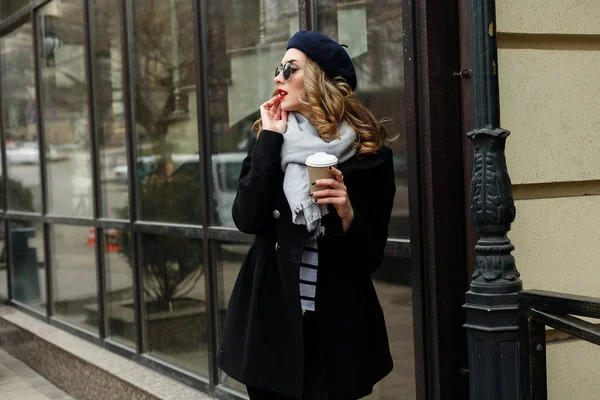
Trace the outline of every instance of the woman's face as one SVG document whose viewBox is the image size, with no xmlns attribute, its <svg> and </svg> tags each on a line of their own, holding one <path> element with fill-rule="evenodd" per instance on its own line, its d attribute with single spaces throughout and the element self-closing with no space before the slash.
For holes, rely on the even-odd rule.
<svg viewBox="0 0 600 400">
<path fill-rule="evenodd" d="M 281 110 L 289 112 L 299 112 L 306 116 L 308 111 L 310 111 L 309 107 L 300 103 L 299 96 L 303 89 L 304 67 L 307 61 L 307 57 L 302 51 L 292 48 L 287 51 L 282 59 L 280 67 L 281 71 L 274 79 L 281 102 Z M 288 79 L 284 79 L 284 73 L 283 68 L 288 62 L 292 66 Z"/>
</svg>

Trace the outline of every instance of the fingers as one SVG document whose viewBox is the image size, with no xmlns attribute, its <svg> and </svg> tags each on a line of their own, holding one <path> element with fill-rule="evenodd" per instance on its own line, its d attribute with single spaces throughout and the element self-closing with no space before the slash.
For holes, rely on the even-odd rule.
<svg viewBox="0 0 600 400">
<path fill-rule="evenodd" d="M 344 197 L 334 197 L 316 198 L 312 197 L 312 202 L 316 204 L 331 204 L 337 207 L 344 206 L 348 205 L 349 203 L 347 196 L 342 196 Z"/>
<path fill-rule="evenodd" d="M 277 120 L 281 120 L 281 115 L 282 111 L 281 108 L 281 102 L 277 103 L 276 107 L 274 113 L 275 111 L 274 119 Z"/>
<path fill-rule="evenodd" d="M 338 181 L 339 182 L 343 182 L 343 176 L 341 171 L 334 167 L 330 167 L 329 171 L 334 175 L 334 179 Z"/>
<path fill-rule="evenodd" d="M 271 108 L 272 105 L 278 102 L 277 96 L 275 96 L 264 102 L 261 106 L 262 107 L 267 108 Z"/>
<path fill-rule="evenodd" d="M 262 110 L 270 110 L 273 106 L 273 105 L 281 103 L 280 102 L 277 95 L 266 102 L 261 105 L 260 108 Z"/>
<path fill-rule="evenodd" d="M 332 189 L 342 190 L 346 191 L 347 189 L 343 182 L 341 182 L 335 179 L 321 179 L 319 180 L 313 181 L 315 185 L 328 187 L 327 186 L 334 188 Z"/>
<path fill-rule="evenodd" d="M 261 105 L 260 108 L 261 117 L 266 118 L 277 121 L 281 119 L 281 101 L 278 97 L 274 97 Z"/>
<path fill-rule="evenodd" d="M 331 187 L 330 189 L 325 189 L 316 191 L 311 194 L 313 203 L 324 204 L 331 204 L 335 206 L 344 206 L 349 204 L 348 194 L 346 186 L 341 182 L 334 179 L 323 179 L 314 181 L 315 184 L 320 186 Z"/>
<path fill-rule="evenodd" d="M 313 192 L 312 195 L 313 198 L 337 197 L 347 197 L 347 191 L 341 190 L 327 189 L 323 189 L 325 190 L 321 190 Z"/>
<path fill-rule="evenodd" d="M 311 182 L 311 184 L 325 187 L 329 186 L 331 188 L 316 191 L 311 194 L 311 199 L 314 204 L 322 205 L 326 205 L 330 204 L 334 206 L 338 215 L 342 220 L 344 225 L 348 219 L 350 222 L 353 218 L 353 209 L 348 194 L 347 188 L 343 181 L 343 175 L 338 169 L 331 167 L 330 170 L 334 176 L 334 179 L 322 179 Z M 344 232 L 346 229 L 347 225 L 345 225 Z"/>
<path fill-rule="evenodd" d="M 278 131 L 276 123 L 279 118 L 277 111 L 279 107 L 281 101 L 274 97 L 268 101 L 264 103 L 260 106 L 260 114 L 261 116 L 263 129 Z"/>
</svg>

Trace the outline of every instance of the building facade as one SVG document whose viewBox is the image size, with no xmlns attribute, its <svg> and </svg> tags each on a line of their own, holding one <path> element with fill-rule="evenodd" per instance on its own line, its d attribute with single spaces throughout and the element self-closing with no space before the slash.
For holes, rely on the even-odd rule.
<svg viewBox="0 0 600 400">
<path fill-rule="evenodd" d="M 597 161 L 600 150 L 600 137 L 589 134 L 599 122 L 600 71 L 596 65 L 600 54 L 600 3 L 591 1 L 547 1 L 543 7 L 536 1 L 498 1 L 498 37 L 501 110 L 503 126 L 514 133 L 507 140 L 506 154 L 512 181 L 517 215 L 510 237 L 515 246 L 514 254 L 525 289 L 540 289 L 600 298 L 598 261 L 600 253 L 597 243 L 599 237 L 600 165 Z M 598 397 L 600 377 L 597 366 L 600 355 L 598 347 L 551 329 L 546 332 L 548 399 L 585 399 Z"/>
</svg>

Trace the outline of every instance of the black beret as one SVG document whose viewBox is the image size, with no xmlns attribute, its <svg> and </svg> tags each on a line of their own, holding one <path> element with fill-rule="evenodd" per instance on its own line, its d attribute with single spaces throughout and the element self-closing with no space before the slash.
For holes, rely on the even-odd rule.
<svg viewBox="0 0 600 400">
<path fill-rule="evenodd" d="M 295 48 L 303 52 L 310 58 L 319 64 L 329 78 L 334 78 L 340 76 L 349 84 L 353 91 L 356 89 L 357 81 L 355 70 L 351 59 L 345 49 L 337 42 L 322 34 L 317 32 L 304 30 L 305 31 L 297 31 L 288 42 L 286 49 Z"/>
</svg>

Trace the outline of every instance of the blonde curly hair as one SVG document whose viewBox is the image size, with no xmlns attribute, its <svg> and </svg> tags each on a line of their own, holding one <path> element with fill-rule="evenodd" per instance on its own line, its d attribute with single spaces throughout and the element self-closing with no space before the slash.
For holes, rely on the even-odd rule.
<svg viewBox="0 0 600 400">
<path fill-rule="evenodd" d="M 311 113 L 308 117 L 323 140 L 328 141 L 339 138 L 337 123 L 344 121 L 357 132 L 357 138 L 353 146 L 357 148 L 358 154 L 365 154 L 374 153 L 389 140 L 388 135 L 384 127 L 366 107 L 357 99 L 348 83 L 340 78 L 329 79 L 319 65 L 314 61 L 307 57 L 307 62 L 304 68 L 303 89 L 299 98 L 300 102 L 310 108 Z M 262 122 L 259 118 L 253 125 L 253 129 L 257 129 L 259 135 L 262 128 Z M 277 95 L 277 90 L 274 90 L 273 96 Z"/>
</svg>

